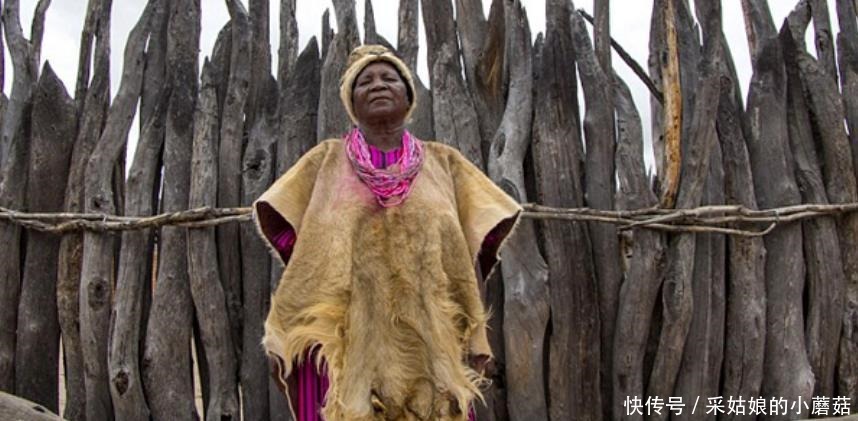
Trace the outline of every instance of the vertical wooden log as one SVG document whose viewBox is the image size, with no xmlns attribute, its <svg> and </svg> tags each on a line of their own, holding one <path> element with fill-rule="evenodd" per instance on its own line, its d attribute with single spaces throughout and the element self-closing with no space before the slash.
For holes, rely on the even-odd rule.
<svg viewBox="0 0 858 421">
<path fill-rule="evenodd" d="M 461 74 L 460 55 L 451 0 L 427 0 L 421 2 L 424 25 L 426 31 L 428 63 L 432 89 L 432 101 L 435 136 L 437 140 L 455 147 L 474 164 L 481 168 L 486 168 L 482 155 L 478 119 L 473 102 L 468 92 Z"/>
<path fill-rule="evenodd" d="M 417 107 L 408 126 L 412 134 L 422 139 L 435 139 L 434 126 L 432 110 L 432 94 L 425 86 L 417 73 L 417 55 L 419 46 L 418 37 L 418 2 L 414 0 L 400 0 L 398 20 L 398 36 L 397 51 L 414 74 L 415 82 Z"/>
<path fill-rule="evenodd" d="M 168 227 L 161 230 L 158 254 L 158 273 L 150 317 L 148 321 L 143 360 L 143 380 L 152 416 L 156 420 L 191 420 L 196 418 L 192 383 L 189 344 L 191 336 L 192 308 L 187 271 L 187 245 L 186 230 L 178 227 Z M 168 101 L 164 153 L 162 208 L 165 213 L 187 209 L 193 129 L 193 115 L 198 82 L 197 70 L 200 24 L 200 4 L 198 0 L 172 1 L 169 17 L 167 47 L 168 76 L 165 84 L 171 89 Z"/>
<path fill-rule="evenodd" d="M 16 346 L 16 395 L 40 403 L 54 412 L 58 411 L 59 330 L 56 302 L 56 281 L 59 244 L 56 237 L 42 232 L 29 232 L 20 301 L 18 308 L 18 334 Z M 33 94 L 32 129 L 32 142 L 29 167 L 28 196 L 28 209 L 35 212 L 62 212 L 64 192 L 64 183 L 68 175 L 69 163 L 77 121 L 74 102 L 47 62 Z"/>
<path fill-rule="evenodd" d="M 595 54 L 600 65 L 607 74 L 612 74 L 610 15 L 610 0 L 594 0 L 593 4 L 594 14 L 594 33 L 593 37 Z"/>
<path fill-rule="evenodd" d="M 152 256 L 154 249 L 154 230 L 122 232 L 114 307 L 111 318 L 110 338 L 108 356 L 108 368 L 115 419 L 148 421 L 150 413 L 144 394 L 140 365 L 141 342 L 151 300 Z M 155 214 L 160 181 L 160 159 L 163 147 L 168 93 L 163 84 L 165 70 L 167 16 L 168 6 L 167 1 L 159 1 L 153 6 L 152 29 L 147 45 L 140 105 L 140 119 L 143 123 L 127 181 L 124 215 L 145 216 Z"/>
<path fill-rule="evenodd" d="M 334 36 L 334 32 L 330 25 L 330 10 L 326 8 L 323 14 L 322 19 L 322 30 L 320 35 L 322 51 L 321 56 L 323 64 L 326 58 L 329 48 Z"/>
<path fill-rule="evenodd" d="M 4 37 L 0 35 L 0 91 L 3 95 L 1 96 L 5 97 L 5 44 Z M 3 34 L 3 26 L 5 26 L 0 18 L 0 34 Z M 2 10 L 2 6 L 0 6 L 0 10 Z M 3 165 L 0 163 L 0 167 Z"/>
<path fill-rule="evenodd" d="M 316 144 L 316 112 L 319 99 L 320 67 L 319 47 L 315 37 L 313 37 L 298 58 L 293 70 L 284 82 L 279 100 L 280 117 L 275 170 L 275 176 L 279 177 L 289 168 L 305 153 Z M 276 280 L 279 281 L 279 275 Z"/>
<path fill-rule="evenodd" d="M 381 40 L 379 35 L 376 29 L 374 13 L 371 0 L 364 0 L 364 44 L 379 44 Z"/>
<path fill-rule="evenodd" d="M 585 186 L 587 206 L 599 209 L 613 209 L 614 190 L 614 111 L 610 99 L 613 95 L 606 75 L 597 60 L 582 17 L 577 13 L 572 13 L 573 42 L 587 106 L 584 119 L 584 131 L 587 148 L 585 167 Z M 622 274 L 619 265 L 619 255 L 618 242 L 615 228 L 604 224 L 591 223 L 588 227 L 591 236 L 596 276 L 599 287 L 599 322 L 611 327 L 615 318 L 620 282 Z M 588 412 L 597 407 L 601 415 L 601 403 L 598 399 L 586 398 Z M 606 334 L 601 334 L 601 343 L 608 339 Z"/>
<path fill-rule="evenodd" d="M 807 263 L 807 285 L 805 339 L 810 365 L 814 375 L 814 396 L 831 396 L 834 391 L 834 376 L 843 307 L 843 293 L 845 277 L 841 257 L 841 249 L 837 239 L 837 228 L 834 218 L 817 218 L 803 223 L 804 239 L 804 256 Z M 800 48 L 795 41 L 787 25 L 782 28 L 780 38 L 784 56 L 787 79 L 787 111 L 791 150 L 795 159 L 797 180 L 804 203 L 829 203 L 812 129 L 810 105 L 805 98 L 805 87 L 800 74 L 799 63 Z M 816 86 L 811 89 L 822 89 Z"/>
<path fill-rule="evenodd" d="M 0 140 L 0 206 L 15 209 L 23 209 L 25 202 L 25 195 L 29 162 L 29 131 L 30 125 L 29 110 L 34 80 L 34 74 L 30 66 L 28 41 L 24 38 L 19 16 L 20 5 L 17 0 L 6 0 L 2 8 L 3 27 L 12 59 L 14 71 L 12 91 L 3 118 L 3 131 Z M 21 239 L 22 232 L 18 226 L 3 223 L 0 227 L 0 243 L 8 246 L 5 256 L 0 263 L 0 390 L 14 392 L 15 382 L 15 349 L 17 322 L 17 313 L 21 282 L 21 264 L 22 260 Z"/>
<path fill-rule="evenodd" d="M 14 73 L 12 91 L 3 119 L 4 123 L 3 131 L 0 135 L 0 166 L 6 167 L 4 163 L 10 155 L 12 146 L 15 141 L 15 137 L 25 124 L 25 116 L 33 85 L 37 79 L 37 69 L 33 67 L 31 42 L 24 37 L 20 21 L 20 6 L 18 0 L 6 0 L 2 10 L 4 25 L 4 29 L 13 62 Z M 18 95 L 14 95 L 17 87 Z M 15 64 L 16 60 L 22 62 Z"/>
<path fill-rule="evenodd" d="M 485 19 L 481 2 L 456 0 L 456 25 L 461 44 L 462 62 L 464 66 L 465 80 L 478 117 L 481 140 L 480 144 L 483 160 L 487 158 L 492 137 L 497 129 L 504 110 L 504 92 L 508 81 L 504 61 L 505 32 L 504 23 L 504 6 L 502 1 L 492 1 L 489 23 Z"/>
<path fill-rule="evenodd" d="M 669 57 L 674 59 L 675 55 L 669 54 L 667 43 L 667 30 L 665 18 L 665 10 L 667 6 L 664 0 L 654 0 L 651 13 L 647 64 L 650 78 L 656 86 L 660 87 L 664 95 L 664 102 L 667 103 L 667 95 L 670 91 L 665 87 L 664 72 L 667 67 Z M 657 181 L 662 192 L 665 184 L 664 176 L 665 172 L 665 122 L 664 118 L 665 110 L 664 105 L 651 95 L 650 99 L 651 119 L 650 123 Z"/>
<path fill-rule="evenodd" d="M 277 78 L 282 88 L 289 73 L 294 66 L 298 56 L 299 40 L 297 20 L 295 16 L 296 4 L 296 0 L 281 0 L 280 5 L 280 20 L 279 24 L 280 32 L 280 36 L 278 54 L 278 65 Z"/>
<path fill-rule="evenodd" d="M 821 166 L 825 184 L 824 192 L 831 203 L 850 203 L 858 200 L 858 194 L 849 139 L 843 123 L 844 105 L 836 82 L 826 68 L 827 64 L 820 59 L 819 62 L 804 51 L 802 41 L 794 55 L 798 62 L 792 62 L 800 75 L 802 92 L 806 98 L 813 131 L 814 144 L 821 153 Z M 858 281 L 858 215 L 849 214 L 836 219 L 842 255 L 842 268 L 848 279 L 829 277 L 821 278 L 820 303 L 826 303 L 821 310 L 823 316 L 817 343 L 811 344 L 812 337 L 807 338 L 809 351 L 817 350 L 816 354 L 810 353 L 812 365 L 824 374 L 817 374 L 817 384 L 815 396 L 823 395 L 828 396 L 834 394 L 834 366 L 838 357 L 833 348 L 837 348 L 842 320 L 838 315 L 842 313 L 846 291 L 846 282 Z M 828 265 L 838 266 L 834 255 L 826 255 Z"/>
<path fill-rule="evenodd" d="M 753 60 L 754 72 L 750 86 L 746 116 L 750 130 L 748 145 L 754 179 L 754 186 L 759 207 L 766 208 L 798 204 L 801 198 L 794 176 L 794 165 L 789 154 L 788 138 L 786 77 L 782 52 L 766 2 L 762 0 L 743 0 L 743 8 Z M 801 226 L 783 226 L 764 238 L 767 252 L 766 269 L 766 342 L 763 378 L 761 392 L 763 396 L 801 396 L 807 401 L 813 392 L 813 378 L 807 357 L 803 328 L 804 324 L 801 299 L 804 286 L 805 263 L 802 254 Z"/>
<path fill-rule="evenodd" d="M 75 100 L 78 105 L 78 129 L 71 161 L 64 206 L 66 212 L 84 212 L 84 176 L 87 163 L 101 132 L 109 100 L 110 72 L 110 13 L 112 2 L 108 0 L 93 0 L 88 4 L 87 17 L 92 19 L 92 27 L 86 26 L 82 38 L 81 54 L 92 49 L 83 43 L 88 39 L 91 44 L 92 38 L 89 34 L 95 31 L 94 73 L 89 81 L 89 52 L 85 59 L 88 64 L 79 66 L 78 81 Z M 85 393 L 83 360 L 79 327 L 79 302 L 80 282 L 83 248 L 83 233 L 73 233 L 63 236 L 61 243 L 58 274 L 57 293 L 58 312 L 62 334 L 63 352 L 66 371 L 66 407 L 62 416 L 74 421 L 85 419 L 86 398 Z"/>
<path fill-rule="evenodd" d="M 263 325 L 270 306 L 270 294 L 271 257 L 254 224 L 243 224 L 241 228 L 244 312 L 244 324 L 243 335 L 244 345 L 241 363 L 241 378 L 244 401 L 244 419 L 254 419 L 265 420 L 269 419 L 269 390 L 268 386 L 269 372 L 268 359 L 261 344 L 264 333 Z M 278 139 L 277 135 L 280 116 L 277 111 L 276 81 L 269 76 L 267 95 L 262 102 L 261 112 L 250 133 L 250 138 L 244 153 L 242 165 L 242 205 L 248 206 L 268 189 L 272 183 L 276 159 L 274 153 Z"/>
<path fill-rule="evenodd" d="M 397 50 L 400 56 L 407 65 L 412 69 L 416 68 L 419 47 L 418 38 L 418 2 L 414 0 L 400 0 L 398 11 L 398 27 Z"/>
<path fill-rule="evenodd" d="M 612 383 L 614 400 L 609 403 L 612 409 L 612 419 L 623 420 L 642 420 L 644 416 L 628 412 L 621 403 L 627 397 L 645 397 L 643 362 L 648 335 L 662 277 L 666 244 L 664 236 L 658 232 L 646 230 L 623 233 L 621 244 L 626 268 L 625 281 L 620 290 L 616 329 L 614 338 Z M 629 89 L 621 79 L 615 77 L 615 104 L 617 112 L 617 126 L 618 142 L 616 154 L 616 165 L 618 178 L 617 209 L 640 209 L 656 206 L 657 199 L 647 180 L 643 158 L 643 138 L 640 119 Z"/>
<path fill-rule="evenodd" d="M 726 236 L 718 234 L 713 234 L 711 240 L 711 253 L 709 257 L 711 264 L 711 286 L 709 330 L 709 340 L 707 344 L 708 366 L 702 369 L 707 370 L 704 391 L 705 396 L 711 397 L 719 396 L 723 366 L 725 332 L 726 324 L 726 274 Z M 723 205 L 725 201 L 725 179 L 723 161 L 723 154 L 719 143 L 715 143 L 710 160 L 710 172 L 704 204 L 717 205 Z M 713 414 L 709 419 L 714 419 L 717 414 Z"/>
<path fill-rule="evenodd" d="M 38 79 L 39 75 L 39 70 L 41 66 L 41 55 L 42 43 L 44 34 L 45 20 L 47 10 L 51 4 L 51 0 L 39 0 L 36 6 L 31 24 L 30 47 L 30 54 L 31 68 L 33 72 L 34 81 Z"/>
<path fill-rule="evenodd" d="M 111 321 L 108 363 L 112 402 L 116 419 L 129 420 L 148 420 L 150 412 L 144 394 L 140 366 L 140 341 L 147 314 L 145 306 L 148 301 L 152 272 L 152 254 L 154 250 L 153 234 L 151 230 L 123 232 L 113 311 Z M 155 213 L 157 201 L 154 194 L 158 189 L 159 160 L 164 142 L 164 127 L 167 92 L 163 90 L 160 103 L 146 113 L 151 116 L 143 126 L 129 173 L 124 214 L 130 216 L 146 216 Z M 159 2 L 155 15 L 159 15 L 167 3 Z M 144 71 L 143 97 L 146 95 L 146 71 Z M 154 17 L 155 27 L 161 17 Z M 141 105 L 141 120 L 145 108 Z"/>
<path fill-rule="evenodd" d="M 460 40 L 464 69 L 469 88 L 473 91 L 474 85 L 477 81 L 476 71 L 487 35 L 488 26 L 483 10 L 482 2 L 455 0 L 456 25 Z"/>
<path fill-rule="evenodd" d="M 249 0 L 249 11 L 252 36 L 252 51 L 251 55 L 253 65 L 251 69 L 250 88 L 247 106 L 247 120 L 252 125 L 256 121 L 266 94 L 268 77 L 271 73 L 270 33 L 270 0 Z"/>
<path fill-rule="evenodd" d="M 545 335 L 549 314 L 547 275 L 547 267 L 537 247 L 534 227 L 532 221 L 522 221 L 504 251 L 501 266 L 504 282 L 504 327 L 506 372 L 509 411 L 512 419 L 548 419 L 543 376 Z M 533 108 L 532 88 L 533 80 L 531 47 L 528 20 L 519 2 L 506 3 L 507 50 L 509 54 L 507 61 L 514 64 L 510 69 L 511 88 L 502 122 L 493 140 L 489 163 L 489 173 L 493 181 L 519 202 L 523 203 L 527 201 L 523 169 L 525 154 L 528 147 Z M 437 65 L 443 58 L 436 60 L 436 74 L 441 70 Z M 449 50 L 450 46 L 444 42 L 441 48 Z"/>
<path fill-rule="evenodd" d="M 836 4 L 838 20 L 840 28 L 837 39 L 837 44 L 841 86 L 852 148 L 853 162 L 858 162 L 858 7 L 848 0 L 838 0 Z M 858 165 L 855 169 L 856 178 L 858 178 Z"/>
<path fill-rule="evenodd" d="M 686 401 L 696 400 L 698 396 L 717 396 L 720 373 L 723 324 L 724 240 L 722 236 L 711 234 L 698 234 L 695 239 L 693 268 L 691 274 L 691 319 L 677 378 L 675 393 Z M 693 107 L 684 108 L 694 111 L 699 109 L 712 114 L 706 127 L 692 126 L 690 130 L 685 128 L 691 137 L 699 130 L 712 130 L 707 160 L 705 173 L 701 173 L 703 188 L 699 205 L 719 205 L 723 203 L 723 170 L 720 147 L 717 141 L 717 135 L 714 131 L 717 114 L 717 101 L 720 97 L 721 40 L 717 38 L 721 35 L 720 15 L 716 26 L 704 26 L 712 38 L 708 52 L 712 54 L 712 48 L 718 48 L 718 52 L 709 56 L 709 62 L 703 64 L 707 68 L 700 70 L 700 81 L 696 82 L 687 78 L 683 83 L 697 83 L 695 95 L 706 94 L 715 101 L 715 106 L 704 110 L 697 102 Z M 696 2 L 697 18 L 706 25 L 715 25 L 710 14 L 719 12 Z M 689 410 L 676 419 L 695 419 L 702 418 L 700 414 L 692 414 Z M 684 146 L 692 149 L 699 146 L 686 142 Z M 705 419 L 714 419 L 713 414 L 706 414 Z M 698 122 L 693 114 L 690 123 Z M 686 150 L 686 157 L 695 152 Z M 683 33 L 682 37 L 687 39 L 690 35 Z M 691 38 L 697 39 L 696 30 Z"/>
<path fill-rule="evenodd" d="M 254 50 L 252 22 L 247 11 L 239 1 L 228 0 L 228 6 L 231 18 L 232 40 L 228 85 L 220 124 L 220 143 L 218 151 L 217 192 L 217 207 L 238 207 L 241 197 L 241 156 L 243 148 L 245 111 L 252 93 L 250 90 L 253 86 L 252 54 Z M 236 350 L 235 356 L 240 358 L 241 350 L 241 247 L 239 237 L 239 226 L 234 223 L 221 225 L 216 228 L 217 237 L 218 262 L 220 270 L 220 278 L 226 298 L 230 329 L 231 341 Z"/>
<path fill-rule="evenodd" d="M 613 358 L 613 338 L 615 329 L 617 306 L 619 291 L 622 280 L 622 274 L 619 270 L 615 275 L 604 272 L 605 258 L 597 251 L 598 260 L 597 272 L 600 276 L 598 282 L 600 297 L 600 354 L 605 357 L 600 359 L 600 384 L 602 396 L 603 416 L 609 419 L 611 412 L 611 402 L 615 401 L 612 396 L 611 378 Z M 593 6 L 594 10 L 593 39 L 595 57 L 604 74 L 610 80 L 613 74 L 611 55 L 610 0 L 594 0 Z M 613 95 L 609 95 L 603 99 L 608 108 L 613 110 Z M 603 241 L 598 233 L 595 237 L 597 250 L 603 247 Z M 614 249 L 618 256 L 619 245 L 612 241 Z M 601 206 L 613 204 L 613 196 L 611 202 L 607 202 L 597 203 Z M 597 151 L 599 159 L 604 159 L 608 156 Z M 613 171 L 614 163 L 611 159 L 609 170 Z M 607 142 L 607 138 L 600 141 Z M 616 190 L 610 189 L 612 193 Z"/>
<path fill-rule="evenodd" d="M 107 233 L 85 232 L 84 237 L 80 292 L 80 323 L 87 402 L 86 413 L 88 419 L 112 419 L 113 413 L 108 382 L 107 357 L 110 314 L 115 272 L 115 265 L 113 253 L 115 237 Z M 149 32 L 154 1 L 150 1 L 132 30 L 125 51 L 122 76 L 118 90 L 107 116 L 105 127 L 88 161 L 85 173 L 84 210 L 88 213 L 117 214 L 111 177 L 115 164 L 126 143 L 129 130 L 135 115 L 142 86 L 144 51 Z"/>
<path fill-rule="evenodd" d="M 598 294 L 586 225 L 566 222 L 546 221 L 539 225 L 549 271 L 548 282 L 551 287 L 551 333 L 548 355 L 548 389 L 550 419 L 563 419 L 577 413 L 598 387 L 591 383 L 598 378 L 599 338 Z M 547 32 L 539 66 L 536 70 L 537 77 L 533 134 L 533 147 L 537 197 L 536 202 L 550 206 L 574 208 L 584 206 L 583 171 L 584 154 L 577 111 L 577 79 L 574 71 L 575 63 L 566 2 L 554 0 L 548 3 L 546 11 Z"/>
<path fill-rule="evenodd" d="M 721 392 L 724 396 L 759 396 L 762 379 L 766 331 L 765 278 L 765 251 L 763 239 L 733 236 L 728 239 L 728 294 L 726 298 L 727 309 L 724 348 L 723 388 Z M 743 110 L 738 79 L 723 37 L 725 65 L 721 68 L 721 80 L 717 127 L 723 158 L 725 178 L 725 203 L 741 205 L 749 209 L 758 209 L 754 192 L 752 176 L 742 119 Z M 737 420 L 746 418 L 739 414 L 727 414 L 724 420 Z"/>
<path fill-rule="evenodd" d="M 824 0 L 810 0 L 810 8 L 812 13 L 814 32 L 815 45 L 821 68 L 836 84 L 838 77 L 835 55 L 834 36 L 831 28 L 830 15 L 828 7 L 828 2 Z"/>
<path fill-rule="evenodd" d="M 93 38 L 95 38 L 99 23 L 100 12 L 102 9 L 103 0 L 88 0 L 83 28 L 81 34 L 77 76 L 74 96 L 79 115 L 83 114 L 83 108 L 90 83 L 90 76 L 92 61 Z"/>
<path fill-rule="evenodd" d="M 239 419 L 238 385 L 236 377 L 237 362 L 230 332 L 225 292 L 220 282 L 219 268 L 217 264 L 217 249 L 214 228 L 200 228 L 188 230 L 188 270 L 193 300 L 206 357 L 209 397 L 205 413 L 206 420 Z M 207 59 L 203 67 L 201 84 L 195 113 L 189 206 L 193 208 L 202 207 L 214 207 L 217 199 L 217 149 L 218 145 L 217 98 L 211 64 Z"/>
<path fill-rule="evenodd" d="M 700 78 L 693 90 L 696 90 L 694 109 L 689 131 L 691 137 L 683 144 L 682 172 L 677 199 L 677 208 L 689 208 L 698 206 L 702 200 L 710 163 L 711 151 L 717 140 L 715 121 L 719 95 L 719 72 L 721 56 L 721 43 L 718 37 L 721 30 L 721 15 L 720 2 L 712 2 L 705 5 L 697 4 L 702 23 L 704 43 L 703 59 Z M 675 235 L 670 240 L 665 282 L 662 290 L 663 324 L 647 393 L 652 396 L 671 396 L 678 375 L 694 374 L 695 369 L 681 371 L 684 354 L 694 358 L 694 352 L 684 351 L 694 309 L 692 283 L 695 267 L 695 234 L 684 233 Z M 676 393 L 686 396 L 702 396 L 706 390 L 698 390 L 699 386 L 685 388 L 680 380 Z M 665 414 L 653 416 L 662 420 Z M 708 364 L 700 368 L 708 372 Z M 705 344 L 698 344 L 705 350 Z"/>
<path fill-rule="evenodd" d="M 665 96 L 664 106 L 653 99 L 650 103 L 655 103 L 656 110 L 663 106 L 663 118 L 655 118 L 653 133 L 659 134 L 656 144 L 656 157 L 659 174 L 664 174 L 662 182 L 661 206 L 670 208 L 674 206 L 679 186 L 681 163 L 681 147 L 683 120 L 683 102 L 680 73 L 679 51 L 676 26 L 676 15 L 674 2 L 670 0 L 663 0 L 654 2 L 653 23 L 655 28 L 659 28 L 663 25 L 666 31 L 655 39 L 662 42 L 651 41 L 650 51 L 651 61 L 655 59 L 656 63 L 650 63 L 651 72 L 662 78 L 662 90 Z M 656 4 L 661 4 L 663 8 L 655 10 Z M 661 32 L 657 29 L 650 29 L 656 32 Z"/>
<path fill-rule="evenodd" d="M 847 0 L 837 0 L 836 5 L 840 30 L 837 39 L 842 94 L 848 126 L 853 159 L 853 173 L 858 178 L 858 144 L 858 24 L 855 4 Z M 858 280 L 856 272 L 847 269 L 846 301 L 842 332 L 840 341 L 837 380 L 837 395 L 849 397 L 852 403 L 858 401 Z M 844 260 L 847 264 L 852 263 L 848 258 Z"/>
<path fill-rule="evenodd" d="M 321 69 L 321 76 L 317 131 L 318 140 L 343 136 L 352 124 L 341 102 L 339 95 L 339 81 L 346 67 L 348 56 L 352 50 L 360 44 L 357 25 L 354 1 L 344 0 L 334 0 L 334 6 L 336 15 L 338 31 L 331 40 L 329 49 L 326 56 L 323 41 L 323 65 Z"/>
<path fill-rule="evenodd" d="M 132 183 L 127 183 L 125 206 L 126 214 L 135 208 L 130 206 L 128 202 L 147 192 L 152 196 L 147 202 L 140 198 L 140 207 L 136 208 L 140 212 L 155 213 L 159 209 L 161 180 L 160 161 L 164 142 L 167 100 L 169 96 L 164 82 L 166 73 L 167 37 L 169 3 L 163 0 L 155 8 L 153 20 L 145 58 L 146 62 L 144 72 L 140 103 L 140 131 L 137 149 L 141 143 L 146 143 L 146 148 L 152 148 L 145 156 L 141 156 L 142 161 L 135 169 L 133 157 L 128 179 L 137 176 L 140 186 L 136 186 Z M 141 344 L 145 338 L 145 327 L 151 307 L 155 242 L 155 230 L 148 230 L 145 262 L 141 263 L 146 269 L 141 268 L 143 288 L 140 316 L 129 315 L 129 320 L 138 319 L 136 331 L 139 335 Z M 133 358 L 139 362 L 141 350 L 138 345 Z M 142 388 L 142 383 L 138 380 L 136 387 Z M 132 194 L 132 187 L 141 189 Z"/>
</svg>

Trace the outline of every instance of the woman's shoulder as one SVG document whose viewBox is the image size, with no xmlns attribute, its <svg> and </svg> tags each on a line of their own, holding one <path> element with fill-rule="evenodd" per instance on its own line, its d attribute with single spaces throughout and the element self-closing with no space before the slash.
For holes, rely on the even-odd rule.
<svg viewBox="0 0 858 421">
<path fill-rule="evenodd" d="M 436 140 L 423 140 L 424 149 L 428 155 L 433 156 L 438 159 L 449 163 L 455 165 L 467 160 L 461 152 L 456 148 Z"/>
</svg>

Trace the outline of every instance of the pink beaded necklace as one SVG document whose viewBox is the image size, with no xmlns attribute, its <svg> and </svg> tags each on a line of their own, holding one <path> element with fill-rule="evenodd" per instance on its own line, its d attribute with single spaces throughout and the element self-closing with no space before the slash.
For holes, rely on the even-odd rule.
<svg viewBox="0 0 858 421">
<path fill-rule="evenodd" d="M 404 202 L 410 192 L 413 185 L 413 181 L 422 166 L 423 158 L 423 149 L 422 142 L 405 130 L 402 137 L 402 147 L 403 151 L 398 160 L 384 169 L 376 168 L 372 163 L 370 151 L 363 134 L 359 128 L 355 127 L 345 135 L 344 142 L 347 155 L 358 176 L 370 189 L 374 194 L 379 204 L 384 207 L 391 207 L 396 206 Z"/>
</svg>

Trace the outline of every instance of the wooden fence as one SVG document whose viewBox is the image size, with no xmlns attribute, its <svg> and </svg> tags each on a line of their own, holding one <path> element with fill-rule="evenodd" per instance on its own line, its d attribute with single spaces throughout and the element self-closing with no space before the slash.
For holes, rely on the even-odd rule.
<svg viewBox="0 0 858 421">
<path fill-rule="evenodd" d="M 479 420 L 752 419 L 750 398 L 781 398 L 800 407 L 825 398 L 832 416 L 842 396 L 858 407 L 858 213 L 852 213 L 858 198 L 858 19 L 854 0 L 835 1 L 841 33 L 833 34 L 826 0 L 802 0 L 778 30 L 765 0 L 741 0 L 754 70 L 747 102 L 742 99 L 731 54 L 722 33 L 720 1 L 654 0 L 648 70 L 637 69 L 652 93 L 653 121 L 642 122 L 626 84 L 613 73 L 608 0 L 596 1 L 592 44 L 584 16 L 567 0 L 546 0 L 547 30 L 532 44 L 527 17 L 516 0 L 494 0 L 486 18 L 480 0 L 400 0 L 397 51 L 413 69 L 417 64 L 419 6 L 425 23 L 431 91 L 418 81 L 414 134 L 455 145 L 517 200 L 553 207 L 552 213 L 534 205 L 506 250 L 499 276 L 488 280 L 484 298 L 493 311 L 490 336 L 497 358 L 485 405 L 478 405 Z M 118 232 L 103 229 L 106 223 L 195 208 L 236 208 L 248 205 L 319 139 L 340 136 L 350 124 L 338 99 L 338 84 L 348 53 L 361 42 L 353 0 L 333 0 L 339 32 L 332 31 L 326 12 L 322 34 L 299 51 L 294 0 L 280 0 L 279 62 L 271 66 L 269 0 L 225 0 L 231 17 L 199 72 L 200 0 L 150 0 L 126 43 L 118 94 L 109 99 L 110 0 L 89 0 L 82 35 L 77 83 L 71 96 L 48 65 L 38 68 L 47 0 L 38 3 L 29 40 L 21 31 L 18 0 L 6 0 L 2 8 L 4 39 L 13 60 L 13 85 L 0 104 L 0 208 L 0 306 L 0 388 L 58 411 L 58 362 L 62 342 L 67 396 L 63 416 L 70 420 L 290 419 L 284 398 L 272 387 L 260 341 L 269 298 L 282 270 L 271 258 L 249 222 L 190 227 L 154 223 Z M 652 124 L 657 166 L 649 175 L 643 161 L 642 126 Z M 90 216 L 53 234 L 44 223 L 59 212 Z M 138 105 L 141 129 L 130 167 L 124 161 L 127 139 Z M 198 360 L 205 414 L 196 414 L 191 358 Z M 390 44 L 376 33 L 368 0 L 363 42 Z M 622 229 L 643 215 L 675 230 Z M 634 411 L 650 397 L 664 400 L 661 414 Z M 703 415 L 714 397 L 722 397 L 724 413 Z M 680 416 L 667 408 L 668 398 L 681 399 L 686 408 Z M 761 417 L 765 419 L 807 418 L 811 406 L 797 414 Z M 803 41 L 812 21 L 816 56 Z M 586 208 L 589 218 L 573 219 L 567 208 Z M 719 225 L 720 231 L 694 230 L 702 221 Z M 28 223 L 12 210 L 43 214 Z M 578 80 L 587 106 L 578 104 Z M 724 235 L 743 230 L 767 235 Z M 745 416 L 732 405 L 741 397 Z"/>
</svg>

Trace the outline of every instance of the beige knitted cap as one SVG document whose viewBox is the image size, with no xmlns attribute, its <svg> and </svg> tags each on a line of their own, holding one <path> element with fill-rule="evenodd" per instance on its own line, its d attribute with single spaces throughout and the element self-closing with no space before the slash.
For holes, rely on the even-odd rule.
<svg viewBox="0 0 858 421">
<path fill-rule="evenodd" d="M 357 124 L 358 122 L 353 108 L 352 95 L 353 86 L 356 78 L 365 67 L 374 62 L 383 61 L 390 63 L 396 68 L 404 80 L 410 96 L 410 105 L 405 117 L 405 122 L 408 122 L 416 106 L 416 91 L 412 74 L 407 65 L 391 51 L 387 48 L 381 45 L 364 45 L 356 48 L 351 52 L 348 59 L 347 68 L 341 78 L 340 85 L 340 98 L 347 112 L 353 123 Z"/>
</svg>

